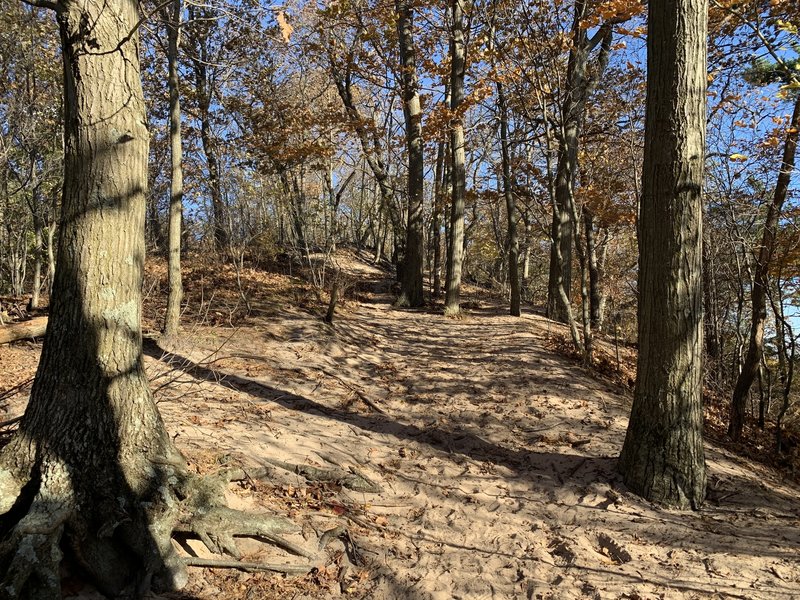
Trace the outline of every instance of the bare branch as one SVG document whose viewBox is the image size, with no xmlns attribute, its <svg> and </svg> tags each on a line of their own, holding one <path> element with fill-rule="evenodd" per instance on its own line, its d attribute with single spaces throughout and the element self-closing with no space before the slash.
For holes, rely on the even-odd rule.
<svg viewBox="0 0 800 600">
<path fill-rule="evenodd" d="M 35 7 L 49 9 L 59 12 L 63 10 L 63 6 L 56 1 L 46 0 L 21 0 L 24 4 Z"/>
</svg>

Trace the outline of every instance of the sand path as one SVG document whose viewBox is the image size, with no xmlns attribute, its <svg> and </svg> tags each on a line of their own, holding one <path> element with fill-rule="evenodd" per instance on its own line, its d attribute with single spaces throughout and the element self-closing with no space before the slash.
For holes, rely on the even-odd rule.
<svg viewBox="0 0 800 600">
<path fill-rule="evenodd" d="M 150 348 L 149 368 L 159 389 L 160 407 L 179 445 L 192 456 L 211 450 L 221 463 L 232 456 L 246 464 L 263 464 L 264 459 L 356 469 L 384 487 L 380 495 L 342 491 L 313 503 L 286 503 L 292 515 L 308 520 L 309 534 L 346 522 L 363 563 L 340 586 L 356 596 L 380 599 L 613 598 L 800 598 L 800 492 L 758 466 L 709 446 L 710 500 L 701 512 L 685 514 L 657 509 L 626 492 L 615 473 L 615 459 L 624 437 L 629 398 L 622 391 L 588 376 L 572 363 L 543 348 L 552 324 L 539 316 L 508 317 L 497 306 L 468 311 L 464 319 L 453 321 L 434 313 L 392 309 L 382 272 L 353 262 L 361 280 L 359 302 L 350 302 L 330 328 L 311 315 L 289 309 L 240 330 L 197 328 L 167 357 Z M 293 498 L 308 493 L 301 478 L 288 474 L 280 489 Z M 249 500 L 271 504 L 251 492 Z"/>
</svg>

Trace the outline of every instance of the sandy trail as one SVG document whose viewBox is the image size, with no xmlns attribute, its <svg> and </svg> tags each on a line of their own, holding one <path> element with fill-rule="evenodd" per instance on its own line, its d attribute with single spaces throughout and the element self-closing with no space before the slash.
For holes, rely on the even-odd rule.
<svg viewBox="0 0 800 600">
<path fill-rule="evenodd" d="M 624 437 L 628 399 L 622 391 L 586 375 L 576 365 L 543 348 L 551 323 L 537 316 L 508 317 L 495 307 L 469 311 L 464 319 L 453 321 L 433 313 L 391 309 L 382 272 L 359 264 L 360 277 L 374 280 L 329 328 L 307 313 L 287 311 L 237 331 L 198 328 L 166 358 L 151 346 L 149 366 L 157 384 L 178 377 L 158 392 L 163 413 L 180 446 L 192 456 L 212 449 L 218 459 L 230 455 L 251 465 L 269 458 L 321 466 L 353 467 L 384 486 L 382 494 L 337 493 L 347 514 L 331 509 L 330 501 L 317 512 L 296 510 L 317 532 L 353 516 L 348 525 L 366 566 L 352 594 L 377 599 L 615 598 L 800 598 L 800 492 L 758 466 L 709 446 L 710 500 L 701 512 L 688 514 L 659 510 L 626 492 L 615 473 L 615 461 Z M 304 486 L 300 479 L 289 475 L 284 485 Z M 165 369 L 168 358 L 177 370 Z M 372 410 L 365 399 L 385 412 Z"/>
<path fill-rule="evenodd" d="M 368 494 L 312 484 L 279 468 L 271 481 L 231 489 L 230 501 L 238 507 L 284 513 L 304 526 L 297 543 L 313 544 L 321 532 L 345 524 L 354 543 L 332 543 L 336 564 L 296 585 L 279 577 L 194 569 L 184 599 L 356 597 L 381 600 L 579 598 L 800 598 L 800 489 L 781 482 L 770 470 L 707 444 L 710 501 L 696 514 L 660 510 L 626 492 L 615 472 L 615 461 L 624 437 L 631 393 L 589 376 L 574 363 L 545 349 L 548 334 L 560 327 L 532 314 L 516 320 L 494 306 L 467 311 L 464 320 L 449 320 L 436 313 L 392 309 L 385 273 L 353 260 L 346 266 L 359 281 L 356 301 L 349 301 L 330 328 L 315 316 L 288 306 L 254 306 L 256 314 L 245 328 L 191 327 L 167 355 L 153 342 L 146 343 L 147 366 L 161 411 L 178 445 L 203 472 L 232 461 L 253 467 L 269 460 L 356 470 L 383 486 L 382 494 Z M 33 376 L 39 345 L 0 346 L 0 361 L 9 384 Z M 265 544 L 242 540 L 241 548 L 251 560 L 286 561 Z M 23 393 L 3 408 L 9 416 L 22 413 L 25 397 Z M 192 543 L 192 552 L 208 555 L 199 543 Z M 94 597 L 79 586 L 75 590 L 82 599 Z"/>
</svg>

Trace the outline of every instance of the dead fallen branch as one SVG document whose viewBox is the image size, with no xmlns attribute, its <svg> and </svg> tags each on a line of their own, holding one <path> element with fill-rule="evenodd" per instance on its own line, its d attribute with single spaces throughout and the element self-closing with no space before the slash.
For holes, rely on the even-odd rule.
<svg viewBox="0 0 800 600">
<path fill-rule="evenodd" d="M 381 486 L 374 482 L 351 466 L 349 472 L 337 468 L 331 469 L 322 469 L 308 465 L 300 465 L 288 463 L 273 459 L 265 459 L 269 463 L 287 471 L 297 474 L 312 482 L 332 482 L 354 491 L 369 493 L 380 493 L 382 490 Z"/>
<path fill-rule="evenodd" d="M 0 344 L 10 343 L 16 341 L 27 339 L 32 340 L 44 336 L 47 327 L 48 317 L 38 317 L 30 320 L 6 325 L 0 328 Z"/>
<path fill-rule="evenodd" d="M 217 568 L 236 569 L 248 572 L 265 571 L 275 572 L 294 575 L 303 575 L 308 573 L 312 570 L 313 566 L 309 565 L 284 565 L 267 563 L 249 562 L 221 559 L 208 559 L 193 557 L 183 559 L 187 566 L 210 568 Z"/>
</svg>

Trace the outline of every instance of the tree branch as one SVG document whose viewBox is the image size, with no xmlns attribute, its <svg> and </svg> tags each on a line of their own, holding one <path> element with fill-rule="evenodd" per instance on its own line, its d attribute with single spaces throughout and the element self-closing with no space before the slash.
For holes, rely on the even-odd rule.
<svg viewBox="0 0 800 600">
<path fill-rule="evenodd" d="M 49 9 L 53 10 L 57 12 L 62 12 L 63 8 L 58 2 L 49 0 L 21 0 L 24 4 L 35 7 Z"/>
</svg>

